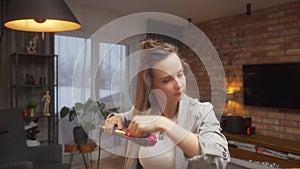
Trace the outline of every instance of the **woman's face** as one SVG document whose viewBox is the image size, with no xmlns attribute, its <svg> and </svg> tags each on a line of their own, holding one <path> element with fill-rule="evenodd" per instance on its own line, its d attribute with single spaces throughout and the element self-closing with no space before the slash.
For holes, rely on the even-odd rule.
<svg viewBox="0 0 300 169">
<path fill-rule="evenodd" d="M 152 84 L 151 89 L 158 89 L 162 91 L 163 91 L 166 96 L 167 102 L 172 103 L 180 101 L 183 95 L 186 88 L 186 80 L 181 62 L 179 58 L 176 54 L 172 53 L 167 57 L 163 60 L 157 63 L 153 66 L 152 73 Z"/>
</svg>

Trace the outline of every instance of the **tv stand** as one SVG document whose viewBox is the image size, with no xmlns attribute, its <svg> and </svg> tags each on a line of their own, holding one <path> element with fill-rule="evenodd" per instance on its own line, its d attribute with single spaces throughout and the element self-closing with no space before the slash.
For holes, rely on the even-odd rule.
<svg viewBox="0 0 300 169">
<path fill-rule="evenodd" d="M 229 145 L 229 150 L 232 157 L 240 159 L 260 161 L 275 163 L 279 165 L 279 167 L 286 168 L 296 167 L 300 167 L 300 159 L 297 159 L 297 157 L 300 157 L 300 142 L 284 139 L 267 136 L 257 135 L 250 136 L 243 134 L 234 134 L 223 132 L 229 142 L 231 141 L 243 143 L 253 145 L 254 149 L 247 149 L 236 146 Z M 270 154 L 262 151 L 264 148 L 268 150 L 273 150 L 277 153 L 278 152 L 285 154 L 289 154 L 288 158 L 282 156 L 278 156 L 274 154 Z M 291 155 L 295 155 L 295 158 L 291 158 Z"/>
</svg>

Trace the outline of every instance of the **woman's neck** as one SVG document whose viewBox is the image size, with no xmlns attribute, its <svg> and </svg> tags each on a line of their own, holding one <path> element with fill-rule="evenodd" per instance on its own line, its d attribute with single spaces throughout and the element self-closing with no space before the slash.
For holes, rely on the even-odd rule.
<svg viewBox="0 0 300 169">
<path fill-rule="evenodd" d="M 179 105 L 179 102 L 171 104 L 167 104 L 165 110 L 162 114 L 164 116 L 170 119 L 173 119 L 176 114 L 177 114 Z"/>
</svg>

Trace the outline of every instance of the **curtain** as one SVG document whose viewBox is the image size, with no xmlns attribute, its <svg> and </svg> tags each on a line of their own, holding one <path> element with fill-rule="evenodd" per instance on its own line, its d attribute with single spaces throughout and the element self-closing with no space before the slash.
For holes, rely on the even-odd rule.
<svg viewBox="0 0 300 169">
<path fill-rule="evenodd" d="M 119 43 L 114 43 L 98 41 L 92 38 L 89 39 L 74 37 L 55 35 L 55 53 L 59 56 L 58 67 L 58 106 L 60 110 L 64 106 L 72 107 L 76 102 L 84 103 L 89 99 L 96 100 L 105 103 L 107 108 L 118 107 L 120 112 L 126 111 L 130 109 L 132 105 L 132 101 L 130 101 L 128 91 L 131 72 L 136 72 L 138 63 L 138 60 L 131 60 L 127 57 L 130 51 L 137 50 L 139 40 L 125 40 Z M 59 119 L 59 143 L 66 143 L 73 140 L 72 128 L 76 125 L 69 122 L 67 118 Z M 104 120 L 98 116 L 96 114 L 94 117 L 88 117 L 90 122 L 92 120 L 96 127 L 94 130 L 88 131 L 89 137 L 96 142 L 99 143 L 99 125 L 104 124 Z M 113 147 L 120 144 L 120 138 L 116 137 L 105 137 L 100 141 L 108 147 Z M 79 119 L 82 121 L 86 119 Z"/>
<path fill-rule="evenodd" d="M 79 53 L 82 52 L 89 54 L 90 52 L 88 48 L 84 48 L 84 46 L 90 44 L 90 40 L 83 38 L 55 35 L 55 52 L 58 56 L 58 99 L 57 101 L 59 112 L 63 106 L 66 106 L 72 108 L 76 102 L 79 102 L 77 95 L 82 91 L 86 91 L 85 94 L 80 97 L 91 97 L 90 91 L 85 87 L 81 90 L 81 86 L 89 86 L 87 79 L 82 79 L 79 84 L 73 85 L 73 78 L 79 77 L 79 76 L 83 77 L 87 77 L 88 71 L 82 71 L 79 75 L 74 73 L 75 67 L 78 66 L 82 69 L 90 68 L 91 63 L 90 58 L 83 58 L 79 59 Z M 62 119 L 59 118 L 59 133 L 59 138 L 58 142 L 62 144 L 68 142 L 73 141 L 73 134 L 72 130 L 76 123 L 69 122 L 68 118 Z M 84 100 L 85 98 L 80 99 Z"/>
</svg>

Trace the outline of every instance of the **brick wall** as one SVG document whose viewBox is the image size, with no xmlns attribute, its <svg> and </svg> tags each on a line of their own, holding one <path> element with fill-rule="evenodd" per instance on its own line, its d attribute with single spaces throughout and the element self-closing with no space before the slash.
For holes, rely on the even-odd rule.
<svg viewBox="0 0 300 169">
<path fill-rule="evenodd" d="M 243 106 L 242 77 L 242 65 L 245 64 L 295 62 L 300 62 L 300 1 L 255 11 L 249 16 L 245 14 L 241 14 L 229 17 L 218 19 L 196 24 L 207 36 L 211 41 L 218 52 L 223 63 L 227 81 L 227 86 L 232 87 L 238 91 L 241 91 L 236 94 L 236 102 L 232 105 L 227 105 L 231 109 L 226 109 L 225 113 L 228 113 L 245 116 L 251 116 L 253 121 L 253 126 L 256 126 L 256 133 L 260 135 L 266 135 L 300 141 L 300 111 L 285 110 L 272 108 Z M 192 66 L 192 68 L 198 78 L 199 87 L 206 96 L 209 91 L 210 86 L 207 82 L 207 76 L 203 75 L 203 68 L 199 62 L 195 63 L 195 57 L 187 56 L 192 59 L 188 61 Z M 186 55 L 193 55 L 192 52 Z M 208 95 L 205 99 L 209 99 Z"/>
</svg>

